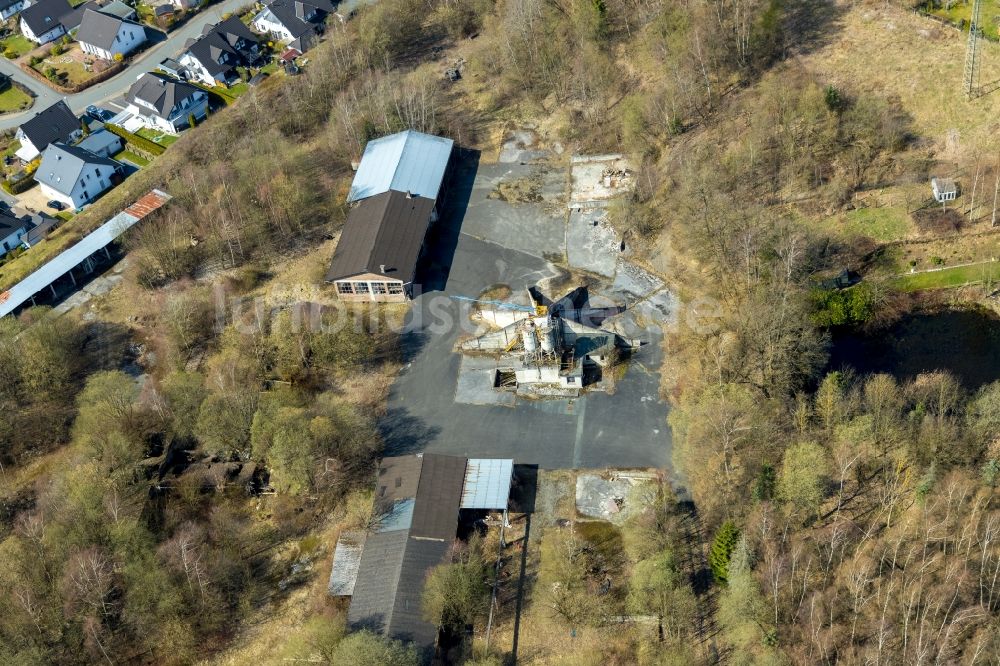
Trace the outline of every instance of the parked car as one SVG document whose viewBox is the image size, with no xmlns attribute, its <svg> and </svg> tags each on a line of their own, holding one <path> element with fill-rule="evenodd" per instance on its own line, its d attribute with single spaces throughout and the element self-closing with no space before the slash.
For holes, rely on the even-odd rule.
<svg viewBox="0 0 1000 666">
<path fill-rule="evenodd" d="M 92 118 L 101 122 L 105 122 L 113 117 L 113 113 L 106 109 L 101 108 L 94 105 L 91 105 L 86 108 L 86 114 Z"/>
<path fill-rule="evenodd" d="M 57 200 L 51 200 L 46 203 L 48 207 L 58 211 L 62 211 L 67 207 L 65 203 Z"/>
</svg>

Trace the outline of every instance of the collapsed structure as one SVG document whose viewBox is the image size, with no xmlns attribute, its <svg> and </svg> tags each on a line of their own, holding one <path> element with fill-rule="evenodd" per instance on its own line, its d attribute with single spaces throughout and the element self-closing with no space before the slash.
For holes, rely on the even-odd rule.
<svg viewBox="0 0 1000 666">
<path fill-rule="evenodd" d="M 412 643 L 426 658 L 433 650 L 439 629 L 423 617 L 422 602 L 424 582 L 430 569 L 446 561 L 459 532 L 463 517 L 496 511 L 506 514 L 514 468 L 512 459 L 468 459 L 464 457 L 425 453 L 383 458 L 378 470 L 373 523 L 367 534 L 347 533 L 338 542 L 332 567 L 329 590 L 333 596 L 351 596 L 347 622 L 352 630 L 366 629 Z"/>
<path fill-rule="evenodd" d="M 541 305 L 529 291 L 530 306 L 499 304 L 496 309 L 484 309 L 480 315 L 484 321 L 500 327 L 460 344 L 460 351 L 467 354 L 487 354 L 496 356 L 496 371 L 494 375 L 494 388 L 522 393 L 553 393 L 559 395 L 572 395 L 602 380 L 604 369 L 614 364 L 620 352 L 639 347 L 640 343 L 590 324 L 623 311 L 618 307 L 599 309 L 576 307 L 571 295 L 550 306 Z"/>
</svg>

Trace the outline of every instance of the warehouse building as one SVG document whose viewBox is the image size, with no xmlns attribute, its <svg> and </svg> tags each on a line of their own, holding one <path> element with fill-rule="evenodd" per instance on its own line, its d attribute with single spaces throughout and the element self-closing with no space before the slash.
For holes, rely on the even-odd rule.
<svg viewBox="0 0 1000 666">
<path fill-rule="evenodd" d="M 490 511 L 506 513 L 514 471 L 513 459 L 468 459 L 464 457 L 426 453 L 385 458 L 379 466 L 375 495 L 374 522 L 367 535 L 347 534 L 338 543 L 331 572 L 330 593 L 335 596 L 351 597 L 347 623 L 352 630 L 366 629 L 412 643 L 426 659 L 433 653 L 439 629 L 422 616 L 422 599 L 424 582 L 430 569 L 444 562 L 457 538 L 463 513 Z"/>
<path fill-rule="evenodd" d="M 453 145 L 453 140 L 409 130 L 368 142 L 349 193 L 348 201 L 352 206 L 325 281 L 334 284 L 339 298 L 349 302 L 403 302 L 413 296 L 418 264 L 423 252 L 427 231 L 438 216 L 437 206 Z"/>
</svg>

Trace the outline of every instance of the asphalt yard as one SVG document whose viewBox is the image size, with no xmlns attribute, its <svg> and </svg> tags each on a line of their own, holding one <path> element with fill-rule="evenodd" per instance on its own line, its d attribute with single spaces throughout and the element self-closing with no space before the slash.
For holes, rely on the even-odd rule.
<svg viewBox="0 0 1000 666">
<path fill-rule="evenodd" d="M 620 258 L 620 242 L 593 221 L 602 219 L 601 213 L 585 213 L 575 230 L 570 228 L 568 165 L 546 163 L 544 153 L 513 152 L 510 163 L 479 164 L 475 158 L 464 160 L 449 189 L 447 208 L 428 241 L 429 254 L 424 268 L 426 292 L 415 299 L 404 339 L 405 366 L 391 389 L 382 429 L 389 455 L 423 450 L 477 457 L 512 457 L 517 463 L 536 464 L 543 468 L 670 467 L 671 440 L 667 424 L 668 404 L 658 396 L 662 330 L 672 317 L 672 299 L 659 280 Z M 493 391 L 487 382 L 491 361 L 454 352 L 457 340 L 471 335 L 470 304 L 450 297 L 476 297 L 493 286 L 508 285 L 514 298 L 521 298 L 527 288 L 541 286 L 556 298 L 578 285 L 567 269 L 578 256 L 589 274 L 591 302 L 625 304 L 626 311 L 604 325 L 644 342 L 611 392 L 590 392 L 573 399 L 527 399 Z M 500 183 L 531 181 L 535 190 L 521 202 L 496 197 Z"/>
</svg>

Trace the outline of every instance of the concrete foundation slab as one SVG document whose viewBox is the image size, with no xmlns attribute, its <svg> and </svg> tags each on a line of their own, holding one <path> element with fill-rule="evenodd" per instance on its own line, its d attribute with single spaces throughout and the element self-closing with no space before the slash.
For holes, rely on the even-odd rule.
<svg viewBox="0 0 1000 666">
<path fill-rule="evenodd" d="M 576 492 L 576 506 L 578 513 L 584 516 L 616 522 L 622 522 L 628 514 L 628 502 L 635 486 L 646 481 L 629 477 L 606 478 L 595 474 L 581 474 L 577 477 Z"/>
<path fill-rule="evenodd" d="M 611 155 L 576 156 L 572 159 L 570 207 L 587 206 L 603 206 L 612 198 L 627 191 L 632 187 L 633 180 L 628 171 L 629 167 L 628 162 L 622 155 L 610 154 Z"/>
<path fill-rule="evenodd" d="M 496 370 L 496 360 L 490 357 L 463 356 L 459 368 L 455 397 L 455 402 L 459 404 L 514 406 L 515 398 L 513 392 L 498 391 L 493 388 L 493 383 Z"/>
<path fill-rule="evenodd" d="M 570 211 L 566 237 L 566 249 L 568 262 L 571 267 L 609 277 L 614 277 L 622 241 L 608 223 L 606 209 L 575 209 Z"/>
</svg>

